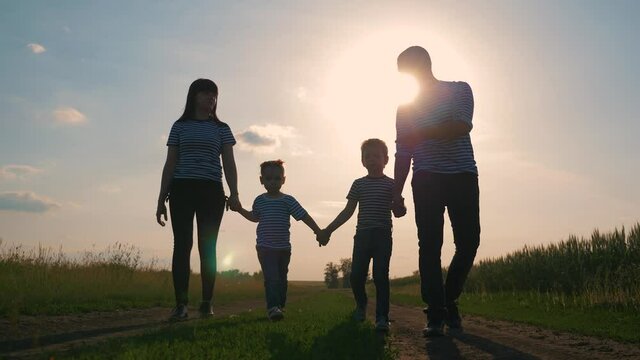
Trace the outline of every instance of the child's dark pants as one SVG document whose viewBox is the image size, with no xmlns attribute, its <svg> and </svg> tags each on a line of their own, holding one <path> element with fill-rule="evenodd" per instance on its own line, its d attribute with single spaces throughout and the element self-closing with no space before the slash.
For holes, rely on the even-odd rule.
<svg viewBox="0 0 640 360">
<path fill-rule="evenodd" d="M 384 317 L 388 319 L 389 307 L 389 266 L 392 249 L 392 237 L 390 228 L 373 228 L 367 229 L 357 230 L 354 239 L 354 243 L 352 259 L 352 271 L 350 279 L 352 289 L 356 302 L 359 307 L 365 307 L 367 304 L 367 297 L 365 289 L 365 285 L 368 273 L 370 260 L 373 259 L 373 278 L 376 289 L 376 318 Z"/>
<path fill-rule="evenodd" d="M 286 304 L 287 290 L 287 282 L 288 266 L 290 261 L 291 253 L 291 249 L 275 249 L 257 246 L 256 248 L 264 279 L 265 293 L 267 305 L 267 310 L 276 307 L 284 308 Z"/>
</svg>

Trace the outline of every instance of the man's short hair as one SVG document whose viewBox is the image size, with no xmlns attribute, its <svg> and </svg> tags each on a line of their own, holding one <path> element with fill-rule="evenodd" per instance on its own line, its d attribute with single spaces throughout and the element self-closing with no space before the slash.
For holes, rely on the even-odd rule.
<svg viewBox="0 0 640 360">
<path fill-rule="evenodd" d="M 416 66 L 424 67 L 430 70 L 432 65 L 430 56 L 426 49 L 420 46 L 411 46 L 403 51 L 398 57 L 397 61 L 399 67 L 402 64 L 410 64 Z"/>
<path fill-rule="evenodd" d="M 278 169 L 284 174 L 284 161 L 283 161 L 279 159 L 278 160 L 274 160 L 266 161 L 260 164 L 261 174 L 263 174 L 265 169 L 270 167 L 274 167 Z"/>
<path fill-rule="evenodd" d="M 388 156 L 388 150 L 387 146 L 384 141 L 381 140 L 376 138 L 372 138 L 364 141 L 361 146 L 361 152 L 363 152 L 368 148 L 375 148 L 381 150 L 385 154 L 383 155 Z"/>
</svg>

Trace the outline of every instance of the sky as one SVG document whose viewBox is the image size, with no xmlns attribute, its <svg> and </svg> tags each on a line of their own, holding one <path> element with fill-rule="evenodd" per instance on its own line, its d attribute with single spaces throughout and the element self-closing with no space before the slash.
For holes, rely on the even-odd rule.
<svg viewBox="0 0 640 360">
<path fill-rule="evenodd" d="M 170 227 L 160 227 L 155 221 L 155 209 L 169 128 L 182 112 L 189 83 L 198 78 L 210 78 L 219 85 L 218 116 L 230 126 L 239 143 L 235 147 L 241 201 L 247 208 L 264 189 L 259 185 L 259 162 L 279 158 L 285 161 L 287 181 L 282 190 L 296 197 L 321 227 L 328 225 L 344 206 L 352 180 L 367 174 L 360 162 L 360 142 L 372 136 L 386 141 L 391 151 L 385 174 L 393 176 L 395 108 L 406 99 L 406 81 L 396 71 L 396 56 L 408 46 L 421 45 L 430 52 L 436 78 L 468 82 L 474 91 L 475 107 L 471 136 L 479 172 L 482 235 L 477 261 L 507 254 L 523 247 L 565 240 L 570 234 L 588 237 L 595 228 L 606 231 L 623 226 L 628 228 L 640 221 L 640 166 L 636 142 L 640 129 L 640 111 L 637 106 L 640 56 L 640 3 L 633 1 L 488 1 L 433 1 L 186 1 L 0 1 L 0 246 L 51 247 L 71 254 L 103 249 L 116 242 L 137 246 L 145 259 L 155 258 L 168 266 L 173 242 Z M 294 280 L 321 280 L 326 263 L 351 256 L 356 216 L 334 233 L 328 247 L 318 248 L 314 235 L 302 222 L 292 221 L 292 256 L 289 275 Z M 234 212 L 225 213 L 217 246 L 219 269 L 259 270 L 255 249 L 255 226 Z M 417 269 L 418 246 L 409 178 L 403 194 L 409 208 L 408 216 L 394 220 L 394 244 L 390 270 L 391 277 L 407 276 Z M 444 265 L 450 261 L 454 248 L 449 221 L 445 223 Z M 193 249 L 192 269 L 198 269 L 197 249 Z"/>
</svg>

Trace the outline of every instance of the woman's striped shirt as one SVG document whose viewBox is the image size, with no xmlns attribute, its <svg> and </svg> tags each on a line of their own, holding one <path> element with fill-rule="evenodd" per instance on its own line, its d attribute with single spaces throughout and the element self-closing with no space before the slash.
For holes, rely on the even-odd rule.
<svg viewBox="0 0 640 360">
<path fill-rule="evenodd" d="M 392 191 L 394 180 L 384 175 L 382 177 L 376 178 L 366 176 L 355 180 L 347 196 L 347 199 L 357 201 L 359 209 L 358 214 L 357 229 L 382 228 L 392 228 L 391 211 Z"/>
<path fill-rule="evenodd" d="M 252 212 L 259 220 L 257 228 L 257 246 L 278 249 L 291 249 L 290 236 L 290 216 L 298 221 L 304 218 L 307 214 L 306 210 L 300 205 L 294 197 L 285 194 L 281 197 L 277 198 L 272 198 L 264 194 L 260 194 L 254 201 L 252 208 Z"/>
<path fill-rule="evenodd" d="M 235 139 L 228 125 L 223 123 L 212 120 L 182 120 L 174 123 L 171 129 L 167 143 L 167 146 L 178 146 L 178 159 L 174 173 L 173 178 L 180 179 L 202 179 L 211 180 L 222 182 L 222 168 L 220 158 L 223 145 L 236 143 Z"/>
<path fill-rule="evenodd" d="M 454 82 L 438 81 L 437 85 L 427 93 L 421 96 L 412 104 L 402 106 L 398 108 L 396 123 L 397 138 L 396 143 L 396 157 L 413 157 L 413 172 L 426 171 L 441 173 L 458 173 L 467 172 L 478 174 L 471 139 L 469 134 L 449 140 L 439 139 L 430 139 L 418 141 L 414 143 L 406 140 L 418 133 L 418 129 L 452 120 L 463 121 L 473 127 L 472 120 L 474 105 L 472 90 L 466 82 Z"/>
</svg>

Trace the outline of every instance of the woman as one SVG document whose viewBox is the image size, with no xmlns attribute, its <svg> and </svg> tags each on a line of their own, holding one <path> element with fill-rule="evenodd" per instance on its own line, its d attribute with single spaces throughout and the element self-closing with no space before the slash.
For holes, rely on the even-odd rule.
<svg viewBox="0 0 640 360">
<path fill-rule="evenodd" d="M 231 193 L 226 205 L 234 209 L 241 206 L 238 196 L 237 183 L 237 174 L 233 151 L 235 140 L 229 126 L 219 120 L 216 114 L 218 89 L 213 81 L 206 79 L 197 79 L 191 85 L 188 92 L 184 113 L 173 125 L 167 142 L 168 152 L 162 175 L 161 185 L 156 214 L 157 222 L 163 227 L 168 217 L 165 202 L 169 201 L 172 228 L 174 237 L 174 246 L 172 264 L 172 272 L 176 302 L 176 306 L 170 316 L 170 320 L 183 320 L 187 318 L 188 290 L 190 271 L 190 255 L 193 242 L 193 219 L 195 215 L 197 221 L 198 239 L 198 247 L 201 265 L 202 289 L 202 302 L 198 310 L 202 316 L 213 316 L 212 301 L 216 272 L 216 243 L 221 220 L 225 206 L 225 196 L 222 183 L 222 167 Z"/>
</svg>

